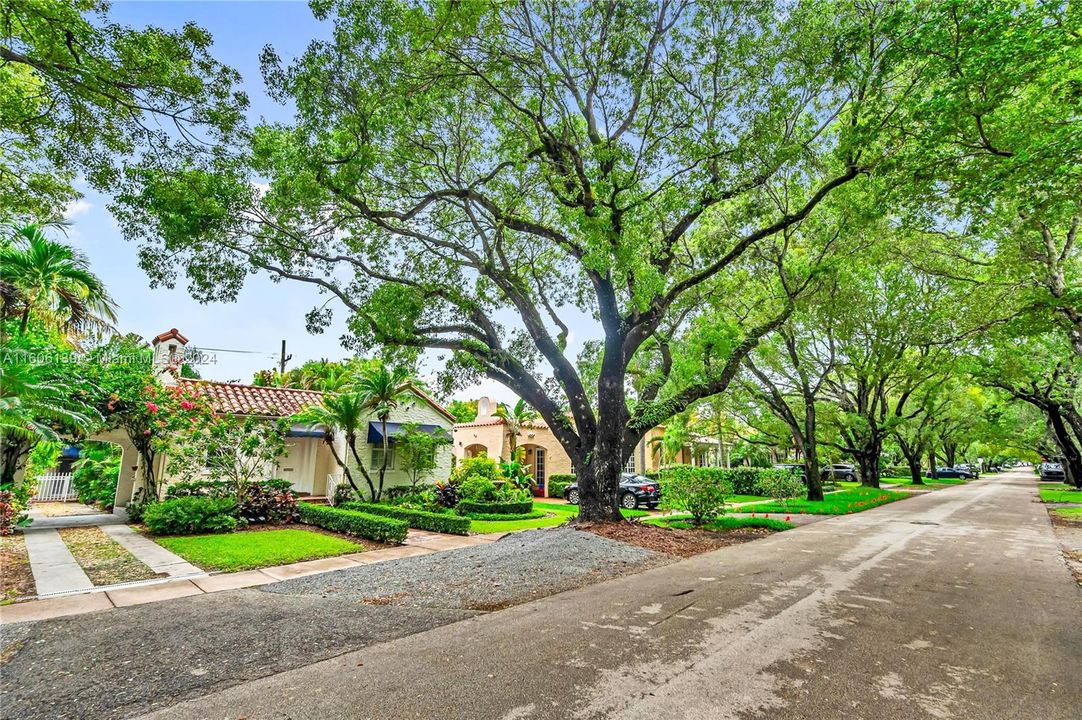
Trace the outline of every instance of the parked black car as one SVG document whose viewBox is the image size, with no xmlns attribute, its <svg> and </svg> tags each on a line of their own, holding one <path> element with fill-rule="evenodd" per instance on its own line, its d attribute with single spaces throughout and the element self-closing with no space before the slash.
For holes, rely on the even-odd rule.
<svg viewBox="0 0 1082 720">
<path fill-rule="evenodd" d="M 974 479 L 973 473 L 961 467 L 938 467 L 936 470 L 936 477 L 950 479 Z M 925 476 L 930 478 L 933 477 L 931 471 L 926 471 Z"/>
<path fill-rule="evenodd" d="M 1053 462 L 1045 462 L 1040 465 L 1039 470 L 1040 480 L 1047 482 L 1066 482 L 1065 472 L 1061 463 Z"/>
<path fill-rule="evenodd" d="M 839 463 L 823 466 L 820 471 L 821 476 L 832 478 L 837 481 L 843 481 L 852 482 L 858 480 L 858 475 L 856 467 L 850 464 Z"/>
<path fill-rule="evenodd" d="M 620 496 L 619 501 L 622 508 L 631 509 L 644 505 L 650 509 L 656 509 L 661 500 L 661 494 L 659 484 L 644 476 L 631 474 L 622 474 L 620 485 Z M 579 490 L 576 482 L 565 488 L 564 497 L 569 503 L 576 505 L 579 503 Z"/>
</svg>

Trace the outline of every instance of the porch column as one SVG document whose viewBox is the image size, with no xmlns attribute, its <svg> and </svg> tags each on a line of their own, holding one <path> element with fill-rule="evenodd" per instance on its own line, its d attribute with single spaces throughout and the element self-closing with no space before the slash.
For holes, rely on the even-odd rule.
<svg viewBox="0 0 1082 720">
<path fill-rule="evenodd" d="M 132 498 L 135 488 L 135 480 L 140 461 L 138 453 L 133 445 L 129 442 L 121 442 L 117 444 L 122 448 L 122 456 L 119 470 L 117 486 L 114 502 L 114 508 L 126 507 Z"/>
</svg>

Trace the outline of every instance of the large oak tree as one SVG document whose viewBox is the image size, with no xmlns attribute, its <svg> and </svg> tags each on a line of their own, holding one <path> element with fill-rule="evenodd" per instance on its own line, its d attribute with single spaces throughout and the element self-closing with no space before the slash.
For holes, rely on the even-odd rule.
<svg viewBox="0 0 1082 720">
<path fill-rule="evenodd" d="M 272 96 L 297 109 L 293 123 L 256 126 L 244 151 L 166 173 L 145 172 L 121 199 L 121 219 L 130 235 L 144 240 L 143 264 L 156 282 L 173 283 L 178 263 L 185 268 L 197 298 L 230 299 L 252 270 L 317 286 L 344 305 L 355 345 L 432 349 L 446 354 L 448 373 L 460 385 L 485 376 L 507 385 L 540 413 L 570 456 L 581 488 L 580 518 L 616 520 L 619 470 L 647 429 L 726 388 L 748 352 L 787 317 L 829 250 L 829 242 L 787 231 L 807 222 L 821 202 L 874 170 L 906 138 L 903 104 L 922 80 L 920 59 L 901 51 L 898 41 L 916 24 L 942 22 L 933 8 L 919 12 L 825 0 L 792 3 L 661 0 L 646 2 L 582 3 L 539 0 L 496 3 L 314 3 L 316 16 L 334 21 L 334 34 L 286 65 L 270 47 L 263 55 L 265 78 Z M 596 326 L 596 381 L 586 379 L 566 353 L 572 318 L 586 316 Z M 328 308 L 309 315 L 313 330 L 328 324 Z"/>
</svg>

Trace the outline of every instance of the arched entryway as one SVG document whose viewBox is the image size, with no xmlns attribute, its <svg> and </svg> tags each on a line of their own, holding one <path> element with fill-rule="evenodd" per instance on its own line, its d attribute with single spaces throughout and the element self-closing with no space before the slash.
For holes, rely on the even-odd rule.
<svg viewBox="0 0 1082 720">
<path fill-rule="evenodd" d="M 463 457 L 467 459 L 482 456 L 488 456 L 488 450 L 486 446 L 482 444 L 471 444 L 464 449 L 463 453 Z"/>
<path fill-rule="evenodd" d="M 534 491 L 537 496 L 547 497 L 548 455 L 546 448 L 535 444 L 525 444 L 518 447 L 522 462 L 526 465 L 535 485 Z"/>
</svg>

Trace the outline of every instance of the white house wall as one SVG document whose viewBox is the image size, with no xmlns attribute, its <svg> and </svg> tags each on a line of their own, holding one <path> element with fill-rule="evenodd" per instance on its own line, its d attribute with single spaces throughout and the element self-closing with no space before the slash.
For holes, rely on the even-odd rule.
<svg viewBox="0 0 1082 720">
<path fill-rule="evenodd" d="M 450 439 L 452 432 L 452 422 L 432 408 L 427 402 L 419 401 L 397 409 L 388 422 L 434 425 L 442 427 Z M 452 467 L 452 446 L 448 444 L 439 447 L 436 452 L 436 467 L 422 478 L 421 482 L 428 483 L 445 480 L 449 477 Z M 374 484 L 378 485 L 378 469 L 371 466 L 372 448 L 382 446 L 367 444 L 368 422 L 378 422 L 378 418 L 373 417 L 361 424 L 357 448 Z M 345 445 L 344 439 L 339 434 L 335 438 L 336 451 L 340 457 L 345 459 L 355 482 L 362 491 L 368 492 L 367 484 Z M 388 469 L 385 476 L 384 489 L 397 486 L 410 484 L 409 475 L 398 468 L 397 457 L 395 469 Z M 331 457 L 330 459 L 335 485 L 346 482 L 344 474 Z M 327 487 L 327 493 L 333 493 L 333 487 Z"/>
</svg>

